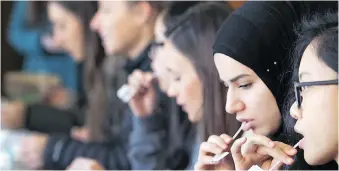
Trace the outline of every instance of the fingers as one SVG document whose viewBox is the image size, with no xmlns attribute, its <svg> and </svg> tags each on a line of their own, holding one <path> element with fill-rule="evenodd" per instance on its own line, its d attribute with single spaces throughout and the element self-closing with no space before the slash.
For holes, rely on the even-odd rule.
<svg viewBox="0 0 339 171">
<path fill-rule="evenodd" d="M 257 135 L 257 134 L 253 136 L 251 136 L 248 140 L 248 144 L 252 144 L 264 146 L 271 148 L 273 148 L 275 145 L 275 143 L 270 139 L 265 136 L 261 135 Z"/>
<path fill-rule="evenodd" d="M 269 148 L 264 146 L 260 146 L 257 151 L 260 154 L 268 155 L 272 157 L 277 160 L 289 165 L 293 163 L 294 162 L 292 158 L 287 154 L 285 153 L 283 149 L 287 149 L 286 150 L 291 152 L 292 150 L 289 148 L 285 146 L 277 146 L 273 148 Z M 294 154 L 293 155 L 297 152 L 294 152 L 290 154 Z"/>
<path fill-rule="evenodd" d="M 291 156 L 295 155 L 297 152 L 297 150 L 291 146 L 283 143 L 281 142 L 275 141 L 277 142 L 273 142 L 275 143 L 277 147 L 281 148 L 282 150 L 283 151 L 287 154 Z"/>
<path fill-rule="evenodd" d="M 247 140 L 247 138 L 245 137 L 241 137 L 243 138 L 238 139 L 235 141 L 234 142 L 231 148 L 231 151 L 233 158 L 235 162 L 238 161 L 242 161 L 243 159 L 243 157 L 241 153 L 241 147 Z"/>
<path fill-rule="evenodd" d="M 266 137 L 261 135 L 254 135 L 250 137 L 248 137 L 247 143 L 243 145 L 242 150 L 243 150 L 243 154 L 247 154 L 254 153 L 257 149 L 260 146 L 264 146 L 269 148 L 273 148 L 275 145 L 273 141 Z"/>
<path fill-rule="evenodd" d="M 232 141 L 232 137 L 228 136 L 230 135 L 225 134 L 221 134 L 220 136 L 224 141 L 226 143 L 229 145 Z"/>
<path fill-rule="evenodd" d="M 153 77 L 154 76 L 150 73 L 146 73 L 139 70 L 135 70 L 128 78 L 128 84 L 137 91 L 139 91 L 143 88 L 148 88 L 151 84 Z"/>
<path fill-rule="evenodd" d="M 224 139 L 221 138 L 221 137 L 214 135 L 213 135 L 209 137 L 207 141 L 207 142 L 215 144 L 219 146 L 220 148 L 225 149 L 228 147 L 224 140 Z"/>
<path fill-rule="evenodd" d="M 222 153 L 223 149 L 224 148 L 222 148 L 217 145 L 213 143 L 205 142 L 203 142 L 200 147 L 200 152 L 201 150 L 202 154 L 212 153 L 213 154 L 218 154 Z"/>
</svg>

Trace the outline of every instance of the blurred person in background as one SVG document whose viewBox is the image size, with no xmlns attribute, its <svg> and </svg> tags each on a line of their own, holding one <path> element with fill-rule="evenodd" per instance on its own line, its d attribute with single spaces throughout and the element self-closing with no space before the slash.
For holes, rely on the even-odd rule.
<svg viewBox="0 0 339 171">
<path fill-rule="evenodd" d="M 49 105 L 43 104 L 36 104 L 28 105 L 21 101 L 8 102 L 1 110 L 1 123 L 4 128 L 14 129 L 25 128 L 34 131 L 46 133 L 59 132 L 68 133 L 73 126 L 82 125 L 84 119 L 82 114 L 77 110 L 81 110 L 85 104 L 84 90 L 82 84 L 82 73 L 83 67 L 82 61 L 65 54 L 65 49 L 53 39 L 51 24 L 48 19 L 45 1 L 21 1 L 15 3 L 12 15 L 12 19 L 9 28 L 9 42 L 26 56 L 25 61 L 24 72 L 50 73 L 58 75 L 66 85 L 58 87 L 54 87 L 48 91 L 46 100 L 50 102 Z M 62 106 L 68 106 L 71 102 L 71 95 L 74 94 L 65 89 L 71 89 L 76 92 L 75 104 L 68 110 L 60 108 Z"/>
<path fill-rule="evenodd" d="M 78 78 L 79 76 L 79 64 L 69 56 L 63 52 L 62 48 L 58 46 L 51 36 L 51 25 L 48 20 L 46 10 L 46 1 L 15 1 L 13 7 L 8 30 L 8 36 L 7 38 L 10 45 L 19 53 L 24 56 L 23 71 L 24 72 L 40 74 L 49 74 L 54 75 L 61 79 L 62 85 L 52 88 L 46 96 L 46 102 L 56 106 L 62 106 L 67 99 L 69 94 L 77 94 L 79 90 Z"/>
<path fill-rule="evenodd" d="M 189 156 L 190 163 L 186 169 L 193 169 L 200 143 L 212 134 L 233 133 L 239 128 L 239 124 L 234 117 L 227 118 L 223 105 L 224 100 L 222 84 L 219 80 L 216 68 L 212 60 L 212 47 L 219 27 L 232 11 L 226 4 L 218 3 L 204 2 L 188 9 L 180 14 L 178 9 L 182 8 L 183 4 L 177 3 L 161 14 L 158 18 L 156 23 L 155 32 L 156 37 L 152 47 L 153 51 L 152 57 L 153 61 L 152 64 L 161 89 L 170 97 L 175 98 L 177 105 L 173 106 L 176 108 L 182 107 L 185 112 L 172 110 L 162 111 L 156 110 L 152 113 L 148 106 L 155 106 L 154 87 L 152 83 L 152 73 L 147 72 L 135 71 L 129 78 L 129 85 L 138 90 L 137 95 L 131 100 L 130 105 L 136 116 L 142 116 L 159 115 L 159 112 L 167 112 L 173 115 L 187 115 L 193 126 L 189 129 L 180 125 L 185 132 L 177 132 L 171 136 L 170 140 L 181 138 L 181 145 L 178 149 L 186 152 Z M 147 129 L 148 125 L 139 124 L 135 126 L 131 139 L 131 144 L 130 156 L 136 157 L 144 157 L 140 154 L 148 145 L 158 146 L 161 138 L 161 130 L 165 128 L 154 120 L 152 129 Z M 167 165 L 179 162 L 183 159 L 179 156 L 173 157 L 169 155 Z M 170 149 L 159 149 L 156 152 L 160 153 Z M 235 123 L 226 125 L 225 122 Z M 218 120 L 212 120 L 209 118 L 215 118 Z M 147 137 L 143 141 L 141 137 Z M 157 162 L 156 157 L 153 162 Z M 212 117 L 214 115 L 219 117 Z"/>
<path fill-rule="evenodd" d="M 89 19 L 93 18 L 91 25 L 92 29 L 97 30 L 103 41 L 103 43 L 106 53 L 113 56 L 123 56 L 127 57 L 126 63 L 121 68 L 128 74 L 137 68 L 143 70 L 150 70 L 150 60 L 148 56 L 149 45 L 153 39 L 153 29 L 156 17 L 161 10 L 166 7 L 167 2 L 153 2 L 104 1 L 100 2 L 100 7 L 93 19 L 96 8 L 96 2 L 52 1 L 48 3 L 48 10 L 49 16 L 53 23 L 55 40 L 62 44 L 63 48 L 67 50 L 77 58 L 85 60 L 85 85 L 88 103 L 87 120 L 88 125 L 96 125 L 99 131 L 92 131 L 94 128 L 88 128 L 90 135 L 100 135 L 100 128 L 104 129 L 104 133 L 108 132 L 110 136 L 105 135 L 97 137 L 100 141 L 86 143 L 82 141 L 78 141 L 67 136 L 54 134 L 49 136 L 36 134 L 26 139 L 23 143 L 27 148 L 22 151 L 25 157 L 24 162 L 29 165 L 31 169 L 41 168 L 50 169 L 65 169 L 67 166 L 86 169 L 90 167 L 83 164 L 83 160 L 78 157 L 84 157 L 98 164 L 107 169 L 129 169 L 134 166 L 127 157 L 129 135 L 133 125 L 131 112 L 127 104 L 123 104 L 111 103 L 117 101 L 115 96 L 116 90 L 110 91 L 112 98 L 107 102 L 106 94 L 106 89 L 100 86 L 100 81 L 106 81 L 100 73 L 103 64 L 104 56 L 100 56 L 95 49 L 98 44 L 91 40 L 96 37 L 94 33 L 89 30 Z M 137 162 L 147 164 L 147 158 Z M 158 121 L 166 124 L 166 118 Z M 94 70 L 86 70 L 91 67 Z M 120 88 L 119 85 L 114 88 Z M 92 162 L 85 162 L 89 164 Z"/>
</svg>

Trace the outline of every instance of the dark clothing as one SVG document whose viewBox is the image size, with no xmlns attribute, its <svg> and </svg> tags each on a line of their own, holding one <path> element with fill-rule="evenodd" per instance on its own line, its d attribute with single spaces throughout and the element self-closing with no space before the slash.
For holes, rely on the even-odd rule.
<svg viewBox="0 0 339 171">
<path fill-rule="evenodd" d="M 86 157 L 96 160 L 108 170 L 131 169 L 145 169 L 149 170 L 156 169 L 182 169 L 187 167 L 189 158 L 181 144 L 172 148 L 168 148 L 173 142 L 170 138 L 181 137 L 185 136 L 186 131 L 172 125 L 172 123 L 179 125 L 182 128 L 190 128 L 190 125 L 186 126 L 181 126 L 180 125 L 188 122 L 186 114 L 178 118 L 168 110 L 170 99 L 158 90 L 158 100 L 159 104 L 155 111 L 154 115 L 142 118 L 138 118 L 134 116 L 127 104 L 125 106 L 121 127 L 119 133 L 109 138 L 108 141 L 101 143 L 83 143 L 75 140 L 67 136 L 54 134 L 50 135 L 44 155 L 44 169 L 65 169 L 76 157 Z M 136 69 L 144 71 L 150 71 L 150 65 L 151 61 L 148 55 L 149 48 L 147 48 L 144 53 L 135 60 L 128 60 L 124 68 L 128 75 Z M 169 154 L 167 149 L 175 152 Z M 115 127 L 111 123 L 110 127 Z M 146 133 L 151 131 L 151 135 Z M 193 143 L 190 143 L 186 146 L 189 146 Z M 168 162 L 172 160 L 176 162 Z M 170 133 L 174 136 L 169 136 Z M 134 130 L 132 134 L 132 129 Z M 132 137 L 130 141 L 130 136 Z"/>
<path fill-rule="evenodd" d="M 66 135 L 50 135 L 44 155 L 44 169 L 65 169 L 75 158 L 79 157 L 83 157 L 90 158 L 96 160 L 106 169 L 111 170 L 115 170 L 130 169 L 130 164 L 127 157 L 128 145 L 129 136 L 132 129 L 132 118 L 133 114 L 129 108 L 126 103 L 124 110 L 120 132 L 118 134 L 108 138 L 108 141 L 100 143 L 83 143 L 73 139 Z M 128 74 L 137 69 L 144 71 L 150 71 L 150 65 L 151 61 L 148 55 L 149 47 L 135 60 L 131 61 L 127 61 L 125 68 Z"/>
<path fill-rule="evenodd" d="M 44 133 L 69 133 L 72 127 L 84 125 L 84 113 L 79 110 L 64 110 L 53 108 L 49 106 L 43 105 L 32 105 L 27 108 L 26 112 L 26 116 L 25 123 L 24 127 L 32 131 L 36 131 Z"/>
<path fill-rule="evenodd" d="M 33 131 L 37 131 L 43 133 L 69 133 L 71 129 L 75 126 L 83 126 L 85 119 L 85 106 L 87 105 L 87 101 L 83 86 L 82 86 L 82 74 L 79 74 L 77 88 L 78 91 L 76 96 L 76 100 L 74 106 L 70 109 L 57 109 L 57 108 L 42 104 L 28 105 L 25 114 L 25 123 L 23 127 L 29 130 Z M 79 63 L 77 67 L 79 73 L 83 73 L 83 63 Z"/>
<path fill-rule="evenodd" d="M 173 99 L 169 99 L 164 93 L 158 93 L 165 97 L 161 99 L 166 101 L 157 105 L 162 106 L 166 103 L 166 107 L 161 107 L 151 115 L 145 118 L 133 117 L 133 130 L 130 139 L 130 147 L 128 156 L 131 163 L 132 169 L 142 169 L 140 170 L 149 169 L 176 169 L 183 170 L 192 165 L 191 159 L 197 157 L 192 155 L 194 153 L 196 142 L 196 132 L 195 125 L 192 125 L 188 119 L 187 114 L 178 107 Z"/>
</svg>

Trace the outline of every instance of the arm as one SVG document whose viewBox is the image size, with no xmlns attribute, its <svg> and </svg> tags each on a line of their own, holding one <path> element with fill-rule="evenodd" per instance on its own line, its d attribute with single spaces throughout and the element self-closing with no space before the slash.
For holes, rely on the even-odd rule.
<svg viewBox="0 0 339 171">
<path fill-rule="evenodd" d="M 33 106 L 28 106 L 26 113 L 25 123 L 24 127 L 30 130 L 46 133 L 51 133 L 55 132 L 64 133 L 69 133 L 72 128 L 72 127 L 76 126 L 83 125 L 84 121 L 84 114 L 79 111 L 62 110 L 51 107 L 44 105 L 31 105 Z"/>
<path fill-rule="evenodd" d="M 9 24 L 8 33 L 8 41 L 10 45 L 20 53 L 25 55 L 29 53 L 37 54 L 43 51 L 40 42 L 41 31 L 38 29 L 30 29 L 26 28 L 25 23 L 25 19 L 27 3 L 30 3 L 27 1 L 19 1 L 14 3 L 13 10 L 11 14 L 11 19 Z"/>
<path fill-rule="evenodd" d="M 133 117 L 133 130 L 130 137 L 130 144 L 129 142 L 130 148 L 128 154 L 132 169 L 139 170 L 144 170 L 165 169 L 167 168 L 166 163 L 167 155 L 166 157 L 167 133 L 167 125 L 165 115 L 160 113 L 156 113 L 146 117 L 140 118 L 136 116 Z"/>
<path fill-rule="evenodd" d="M 66 169 L 71 163 L 75 159 L 79 157 L 89 158 L 95 160 L 102 165 L 105 169 L 110 170 L 125 170 L 129 169 L 129 165 L 125 150 L 124 143 L 118 139 L 113 143 L 83 143 L 70 138 L 70 137 L 62 135 L 53 135 L 50 136 L 44 152 L 44 169 Z"/>
</svg>

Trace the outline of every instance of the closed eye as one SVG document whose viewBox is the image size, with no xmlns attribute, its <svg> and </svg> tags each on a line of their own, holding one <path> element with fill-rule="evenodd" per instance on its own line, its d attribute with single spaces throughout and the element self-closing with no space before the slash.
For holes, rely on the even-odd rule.
<svg viewBox="0 0 339 171">
<path fill-rule="evenodd" d="M 252 83 L 247 83 L 249 84 L 244 84 L 239 86 L 239 88 L 247 89 L 251 87 L 252 85 Z"/>
</svg>

